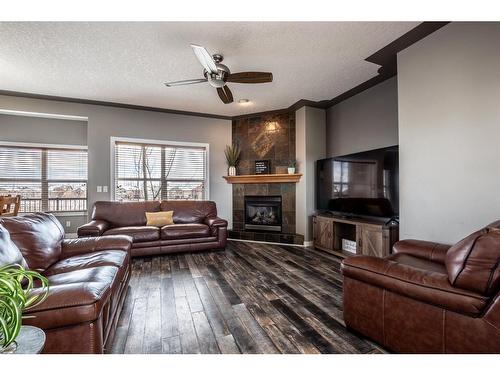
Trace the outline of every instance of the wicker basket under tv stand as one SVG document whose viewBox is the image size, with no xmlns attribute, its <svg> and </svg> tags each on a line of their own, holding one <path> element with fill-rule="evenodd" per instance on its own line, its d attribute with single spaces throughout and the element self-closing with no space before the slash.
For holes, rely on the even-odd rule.
<svg viewBox="0 0 500 375">
<path fill-rule="evenodd" d="M 390 255 L 393 244 L 399 240 L 399 227 L 397 223 L 386 224 L 388 219 L 381 219 L 375 218 L 371 219 L 363 218 L 337 216 L 332 214 L 318 214 L 313 216 L 313 243 L 315 248 L 325 251 L 344 258 L 348 256 L 357 255 L 368 255 L 382 257 Z M 356 242 L 356 254 L 348 252 L 342 250 L 342 238 Z"/>
</svg>

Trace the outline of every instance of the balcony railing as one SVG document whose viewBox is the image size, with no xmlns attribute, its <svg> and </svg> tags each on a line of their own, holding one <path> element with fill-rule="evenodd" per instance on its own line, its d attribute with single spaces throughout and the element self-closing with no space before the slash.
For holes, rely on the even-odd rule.
<svg viewBox="0 0 500 375">
<path fill-rule="evenodd" d="M 81 212 L 87 210 L 87 198 L 48 198 L 48 212 Z M 20 212 L 36 212 L 43 211 L 42 203 L 42 199 L 22 198 L 21 203 Z"/>
</svg>

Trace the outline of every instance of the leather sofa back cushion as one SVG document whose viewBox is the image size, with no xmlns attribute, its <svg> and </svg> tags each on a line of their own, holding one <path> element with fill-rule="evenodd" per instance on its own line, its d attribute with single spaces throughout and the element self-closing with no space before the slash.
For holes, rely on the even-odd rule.
<svg viewBox="0 0 500 375">
<path fill-rule="evenodd" d="M 92 220 L 101 220 L 109 222 L 111 227 L 142 226 L 146 225 L 146 212 L 156 212 L 160 211 L 160 201 L 126 202 L 98 201 L 94 205 L 92 215 Z"/>
<path fill-rule="evenodd" d="M 20 250 L 29 268 L 33 270 L 43 271 L 59 260 L 61 253 L 61 247 L 64 236 L 64 230 L 60 223 L 52 214 L 42 213 L 36 213 L 15 217 L 3 218 L 1 223 L 9 232 L 12 240 Z"/>
<path fill-rule="evenodd" d="M 161 201 L 161 211 L 174 211 L 173 218 L 175 224 L 203 223 L 206 218 L 217 217 L 217 211 L 215 202 L 211 201 Z"/>
<path fill-rule="evenodd" d="M 164 227 L 162 226 L 174 224 L 173 219 L 173 211 L 161 211 L 159 212 L 147 212 L 145 213 L 147 221 L 146 225 L 149 226 Z"/>
<path fill-rule="evenodd" d="M 11 240 L 9 232 L 0 224 L 0 267 L 11 264 L 18 264 L 24 267 L 27 267 L 27 265 L 22 254 L 17 246 Z"/>
<path fill-rule="evenodd" d="M 449 249 L 446 255 L 445 263 L 450 283 L 456 287 L 474 291 L 486 295 L 491 295 L 499 291 L 500 281 L 499 263 L 500 259 L 500 230 L 491 227 L 487 227 L 479 231 L 473 233 L 456 244 Z"/>
</svg>

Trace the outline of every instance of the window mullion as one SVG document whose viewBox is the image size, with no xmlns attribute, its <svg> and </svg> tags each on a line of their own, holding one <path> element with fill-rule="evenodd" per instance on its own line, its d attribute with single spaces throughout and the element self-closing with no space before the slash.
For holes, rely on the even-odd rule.
<svg viewBox="0 0 500 375">
<path fill-rule="evenodd" d="M 49 208 L 48 199 L 48 181 L 47 177 L 48 173 L 47 156 L 47 151 L 46 149 L 42 149 L 41 156 L 41 190 L 42 206 L 42 210 L 43 212 L 47 212 Z"/>
<path fill-rule="evenodd" d="M 161 150 L 161 183 L 160 181 L 161 187 L 161 200 L 166 200 L 168 195 L 167 193 L 168 185 L 167 187 L 166 174 L 165 176 L 166 170 L 165 166 L 166 160 L 166 154 L 165 156 L 166 151 L 166 147 L 162 145 Z"/>
</svg>

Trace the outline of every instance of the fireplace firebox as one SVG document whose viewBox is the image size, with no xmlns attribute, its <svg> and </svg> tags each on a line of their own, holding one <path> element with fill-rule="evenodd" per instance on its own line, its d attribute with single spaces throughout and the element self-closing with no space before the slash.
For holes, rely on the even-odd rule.
<svg viewBox="0 0 500 375">
<path fill-rule="evenodd" d="M 244 228 L 247 230 L 252 230 L 282 232 L 282 200 L 281 196 L 244 196 L 245 218 L 245 224 Z"/>
</svg>

